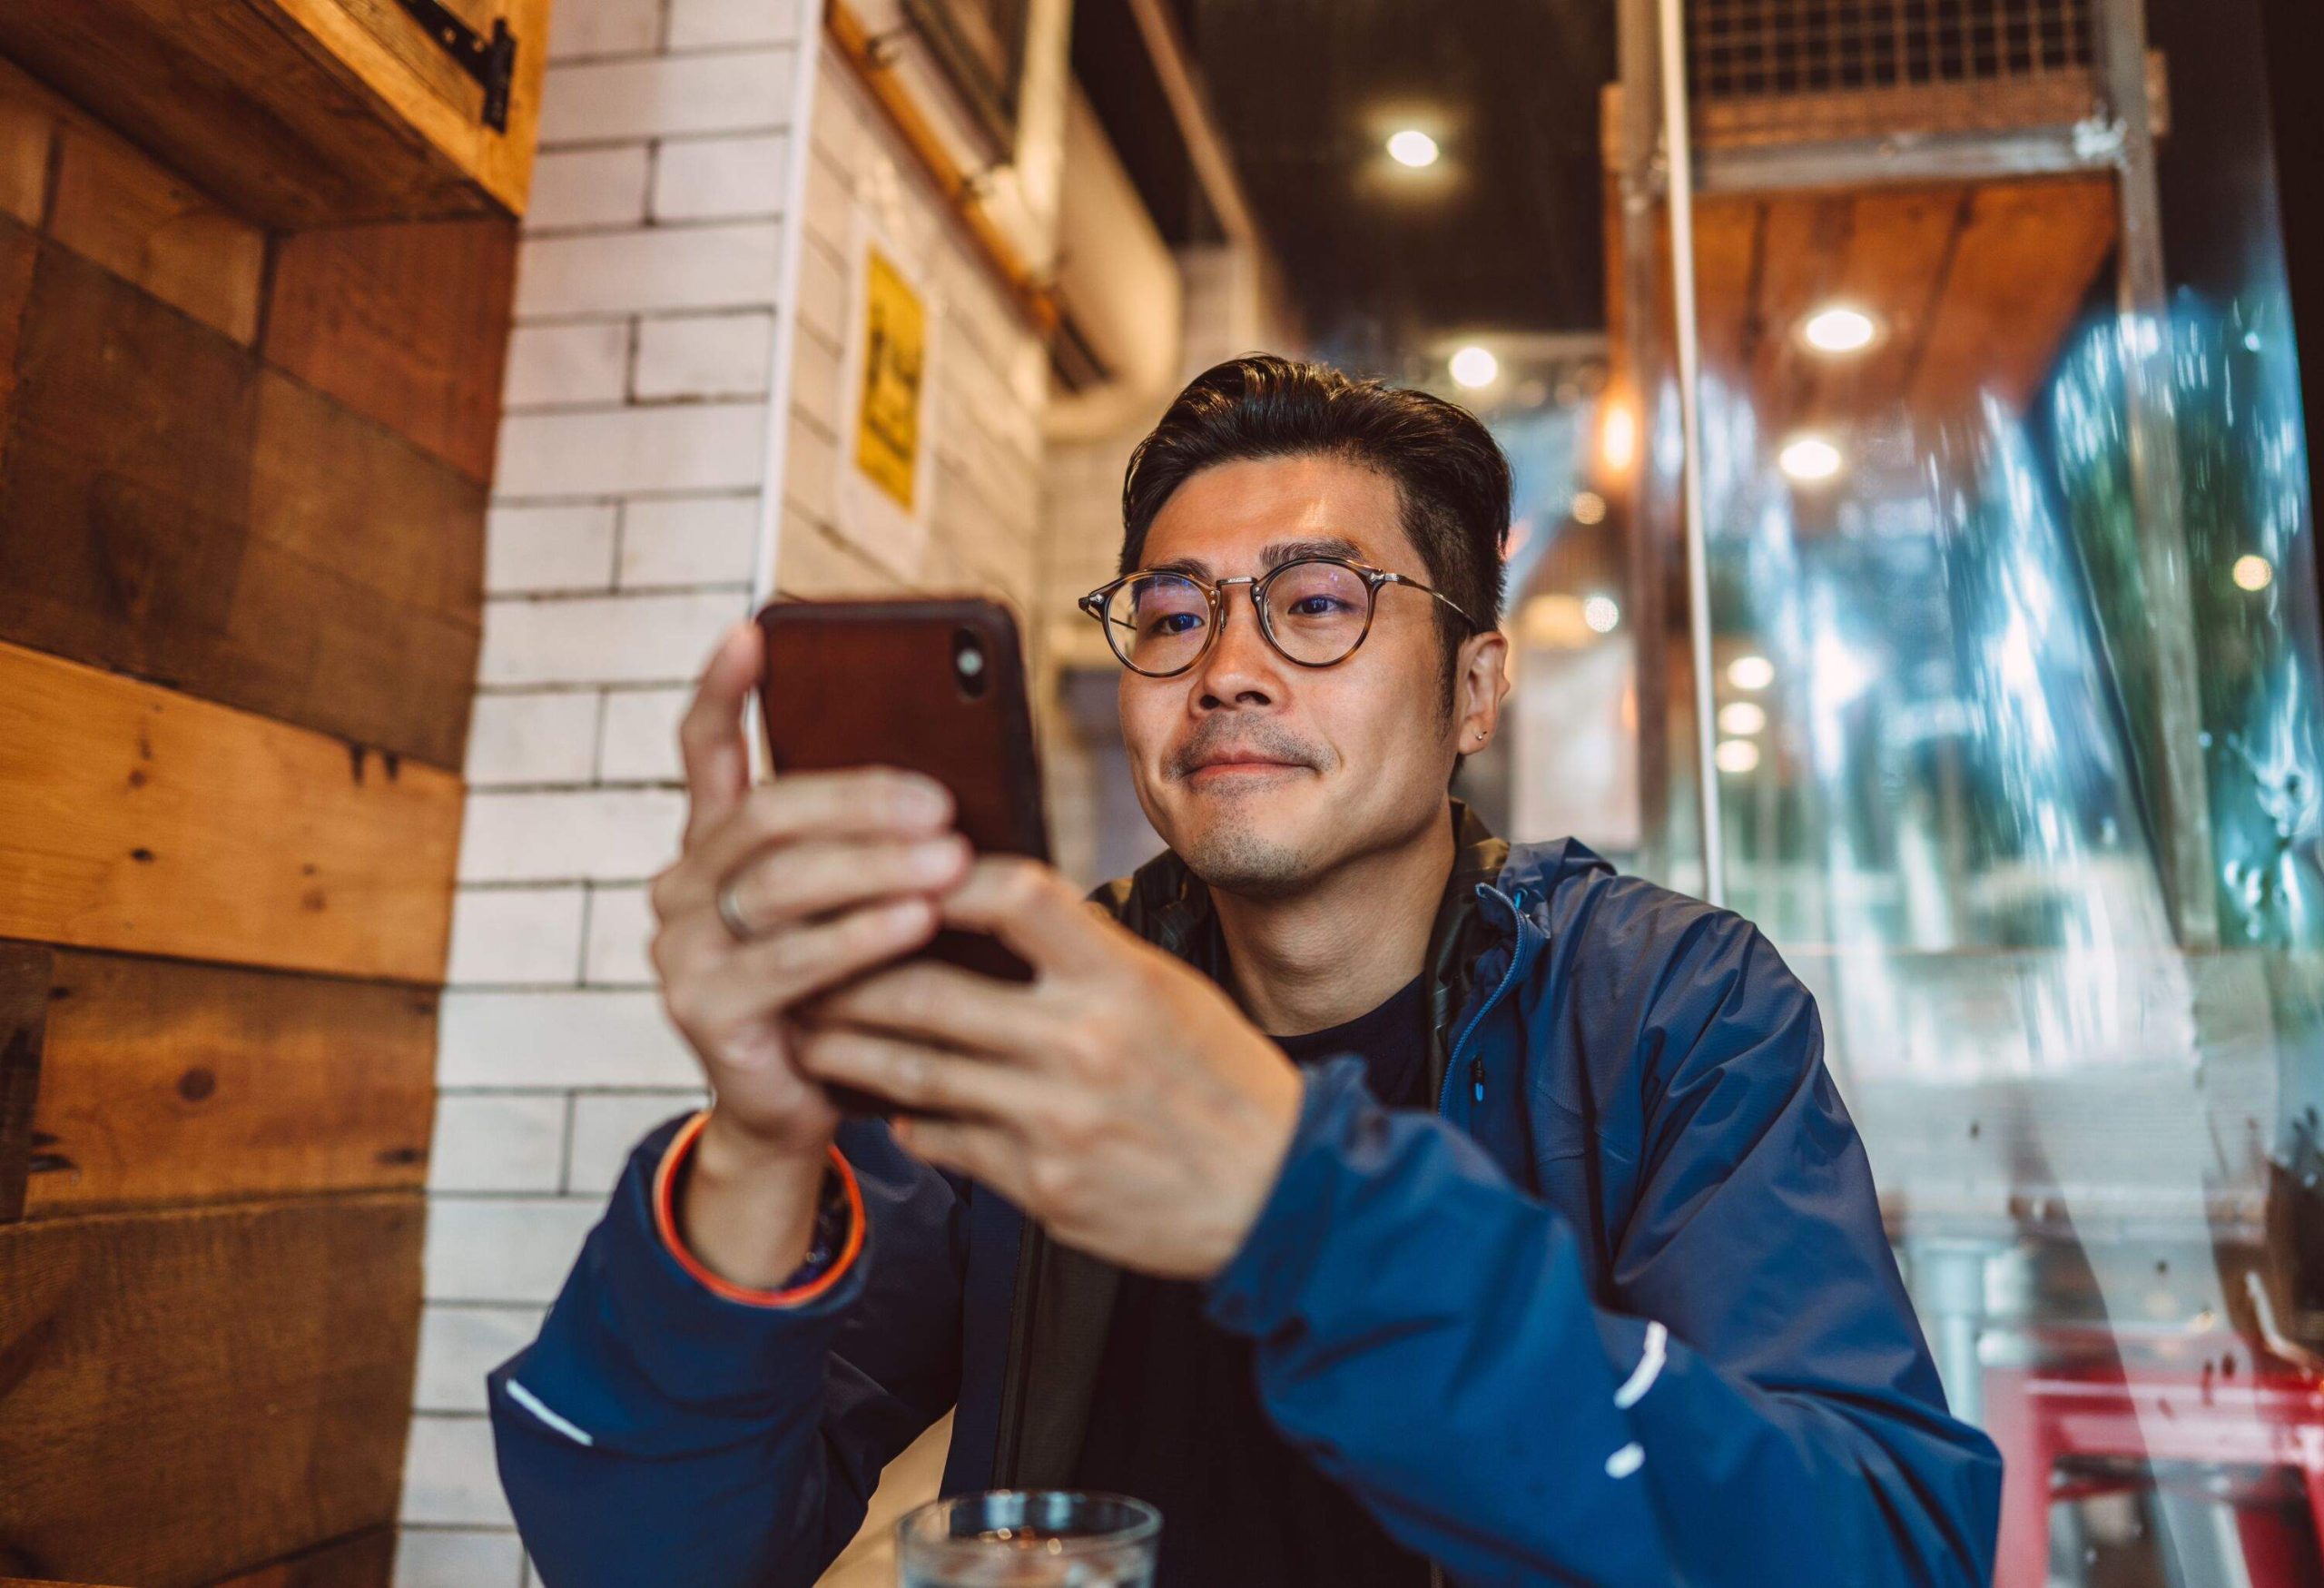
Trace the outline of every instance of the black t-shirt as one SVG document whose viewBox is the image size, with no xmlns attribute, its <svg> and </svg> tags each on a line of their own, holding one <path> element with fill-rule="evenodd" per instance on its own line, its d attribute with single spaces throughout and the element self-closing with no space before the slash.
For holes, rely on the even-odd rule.
<svg viewBox="0 0 2324 1588">
<path fill-rule="evenodd" d="M 1276 1430 L 1257 1399 L 1252 1342 L 1219 1329 L 1204 1317 L 1201 1285 L 1129 1273 L 1123 1276 L 1100 1366 L 1076 1486 L 1129 1494 L 1158 1505 L 1164 1519 L 1157 1588 L 1422 1588 L 1430 1581 L 1427 1563 L 1393 1541 L 1345 1490 L 1322 1474 Z M 1348 1052 L 1362 1055 L 1373 1094 L 1388 1106 L 1426 1106 L 1426 995 L 1418 977 L 1371 1012 L 1324 1031 L 1275 1039 L 1289 1057 L 1304 1065 Z"/>
</svg>

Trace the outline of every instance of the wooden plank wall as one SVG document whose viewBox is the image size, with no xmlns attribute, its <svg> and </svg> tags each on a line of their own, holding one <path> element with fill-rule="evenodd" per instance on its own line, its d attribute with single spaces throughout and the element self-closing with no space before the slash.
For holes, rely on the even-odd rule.
<svg viewBox="0 0 2324 1588">
<path fill-rule="evenodd" d="M 435 1037 L 462 804 L 459 772 L 480 631 L 483 528 L 512 281 L 514 222 L 507 217 L 269 232 L 0 62 L 0 1575 L 156 1587 L 380 1588 L 388 1580 L 416 1344 Z"/>
</svg>

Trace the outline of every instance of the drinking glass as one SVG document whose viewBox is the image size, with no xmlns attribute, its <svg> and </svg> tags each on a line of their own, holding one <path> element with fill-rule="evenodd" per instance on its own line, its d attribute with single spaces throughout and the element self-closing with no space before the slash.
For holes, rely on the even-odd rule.
<svg viewBox="0 0 2324 1588">
<path fill-rule="evenodd" d="M 902 1518 L 897 1528 L 901 1588 L 1152 1588 L 1161 1517 L 1156 1506 L 1118 1494 L 1047 1490 L 999 1490 L 959 1495 L 921 1506 Z"/>
</svg>

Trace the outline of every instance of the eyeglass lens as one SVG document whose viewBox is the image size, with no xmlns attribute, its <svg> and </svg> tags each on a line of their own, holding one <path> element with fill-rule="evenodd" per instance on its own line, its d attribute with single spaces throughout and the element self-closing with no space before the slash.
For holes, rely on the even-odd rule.
<svg viewBox="0 0 2324 1588">
<path fill-rule="evenodd" d="M 1334 562 L 1303 561 L 1285 565 L 1265 584 L 1264 627 L 1277 649 L 1293 661 L 1310 666 L 1328 665 L 1348 655 L 1362 639 L 1370 615 L 1371 591 L 1365 580 L 1353 570 Z M 1157 574 L 1131 579 L 1114 589 L 1105 611 L 1105 629 L 1118 656 L 1136 671 L 1161 676 L 1189 666 L 1206 649 L 1212 614 L 1205 588 L 1182 575 Z"/>
</svg>

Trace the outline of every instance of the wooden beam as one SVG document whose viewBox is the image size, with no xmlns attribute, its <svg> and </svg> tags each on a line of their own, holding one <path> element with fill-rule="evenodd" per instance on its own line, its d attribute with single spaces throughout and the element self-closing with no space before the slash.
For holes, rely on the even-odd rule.
<svg viewBox="0 0 2324 1588">
<path fill-rule="evenodd" d="M 437 995 L 429 989 L 108 954 L 32 949 L 53 962 L 37 993 L 9 999 L 10 944 L 0 944 L 0 1031 L 13 1001 L 30 1018 L 46 1011 L 29 1139 L 39 1143 L 22 1199 L 26 1218 L 317 1192 L 420 1189 L 425 1179 L 432 1110 Z M 5 1218 L 5 1147 L 0 1144 L 0 1218 Z M 0 1056 L 0 1096 L 5 1096 L 6 1058 Z"/>
<path fill-rule="evenodd" d="M 31 1162 L 53 956 L 43 945 L 0 942 L 0 1224 L 18 1218 L 25 1204 Z"/>
<path fill-rule="evenodd" d="M 418 1332 L 424 1198 L 401 1193 L 169 1213 L 37 1221 L 0 1228 L 0 1571 L 163 1587 L 210 1583 L 394 1519 Z"/>
<path fill-rule="evenodd" d="M 0 935 L 68 945 L 436 984 L 443 975 L 462 799 L 457 775 L 15 646 L 0 645 Z"/>
<path fill-rule="evenodd" d="M 481 627 L 484 485 L 261 365 L 257 355 L 54 244 L 41 244 L 25 309 L 0 496 L 0 636 L 451 769 L 461 764 Z M 0 218 L 0 281 L 22 229 Z"/>
</svg>

